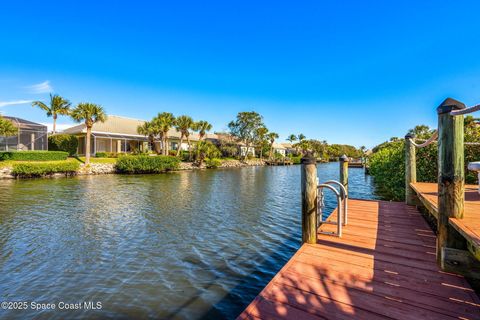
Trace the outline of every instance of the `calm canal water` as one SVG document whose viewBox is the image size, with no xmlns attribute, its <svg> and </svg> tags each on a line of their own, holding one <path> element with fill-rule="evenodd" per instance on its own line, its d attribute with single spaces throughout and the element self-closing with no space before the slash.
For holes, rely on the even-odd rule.
<svg viewBox="0 0 480 320">
<path fill-rule="evenodd" d="M 234 319 L 300 247 L 300 166 L 284 167 L 250 167 L 239 169 L 212 170 L 155 175 L 113 175 L 0 182 L 0 301 L 21 301 L 57 304 L 57 310 L 31 311 L 12 311 L 0 310 L 0 318 L 79 318 Z M 355 198 L 374 198 L 372 182 L 362 169 L 350 169 L 350 195 Z M 101 302 L 102 310 L 58 310 L 58 302 L 77 303 L 85 301 Z M 338 163 L 318 164 L 320 180 L 338 179 Z M 327 202 L 331 210 L 335 205 L 331 196 Z"/>
</svg>

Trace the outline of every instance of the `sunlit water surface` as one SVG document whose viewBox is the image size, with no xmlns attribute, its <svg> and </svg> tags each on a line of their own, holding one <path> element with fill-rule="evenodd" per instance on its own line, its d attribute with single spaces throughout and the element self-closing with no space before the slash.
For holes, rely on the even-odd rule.
<svg viewBox="0 0 480 320">
<path fill-rule="evenodd" d="M 97 301 L 102 303 L 102 310 L 0 311 L 0 318 L 78 318 L 231 319 L 238 315 L 288 260 L 300 246 L 300 166 L 282 167 L 250 167 L 239 169 L 212 170 L 153 175 L 113 175 L 0 182 L 0 300 L 46 303 Z M 350 195 L 355 198 L 374 199 L 372 182 L 362 169 L 350 169 Z M 319 180 L 338 179 L 338 163 L 318 164 Z M 336 204 L 330 196 L 327 202 L 330 212 Z"/>
</svg>

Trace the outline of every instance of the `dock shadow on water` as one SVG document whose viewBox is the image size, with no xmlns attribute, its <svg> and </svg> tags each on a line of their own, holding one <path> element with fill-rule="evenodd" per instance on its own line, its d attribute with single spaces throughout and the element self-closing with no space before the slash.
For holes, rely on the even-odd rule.
<svg viewBox="0 0 480 320">
<path fill-rule="evenodd" d="M 40 180 L 10 181 L 0 184 L 0 297 L 2 301 L 30 301 L 45 303 L 100 301 L 103 305 L 101 310 L 0 310 L 0 317 L 18 319 L 38 318 L 193 319 L 233 319 L 241 312 L 300 247 L 300 166 L 283 167 L 253 167 L 153 175 L 122 176 L 116 175 Z M 353 197 L 373 198 L 373 187 L 361 170 L 351 170 L 351 186 Z M 320 180 L 338 179 L 338 164 L 319 164 Z M 327 203 L 332 210 L 335 202 L 330 196 Z"/>
</svg>

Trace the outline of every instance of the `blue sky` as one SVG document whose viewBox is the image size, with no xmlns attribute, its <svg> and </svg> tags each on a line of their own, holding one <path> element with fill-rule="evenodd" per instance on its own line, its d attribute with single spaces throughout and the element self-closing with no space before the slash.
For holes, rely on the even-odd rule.
<svg viewBox="0 0 480 320">
<path fill-rule="evenodd" d="M 480 5 L 479 1 L 294 1 L 233 1 L 201 2 L 173 1 L 158 3 L 137 0 L 123 3 L 92 1 L 61 2 L 43 1 L 9 1 L 0 3 L 0 112 L 44 123 L 51 122 L 43 113 L 27 104 L 7 104 L 13 102 L 47 99 L 50 91 L 63 95 L 75 103 L 86 101 L 101 104 L 109 113 L 148 120 L 159 112 L 168 111 L 210 121 L 216 131 L 222 131 L 237 112 L 254 110 L 262 114 L 269 129 L 278 132 L 284 140 L 289 133 L 303 133 L 309 138 L 325 139 L 330 142 L 372 146 L 393 136 L 402 136 L 416 124 L 436 125 L 435 107 L 448 95 L 471 105 L 480 102 L 480 28 L 477 21 Z M 59 123 L 70 123 L 69 118 L 60 118 Z"/>
</svg>

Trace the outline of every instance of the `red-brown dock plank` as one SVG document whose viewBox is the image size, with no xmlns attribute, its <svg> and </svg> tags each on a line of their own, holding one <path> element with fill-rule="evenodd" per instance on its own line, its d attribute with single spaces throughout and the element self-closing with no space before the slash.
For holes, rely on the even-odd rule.
<svg viewBox="0 0 480 320">
<path fill-rule="evenodd" d="M 480 319 L 480 300 L 463 277 L 443 272 L 437 266 L 435 260 L 435 236 L 416 209 L 401 203 L 379 201 L 349 200 L 349 224 L 344 227 L 342 238 L 319 234 L 317 244 L 302 246 L 298 251 L 244 311 L 237 319 L 439 319 Z M 331 225 L 323 225 L 320 229 L 331 231 L 337 227 Z"/>
<path fill-rule="evenodd" d="M 470 185 L 465 185 L 465 210 L 463 219 L 450 218 L 449 223 L 472 244 L 474 252 L 471 252 L 480 260 L 480 195 L 478 192 L 478 186 Z M 420 199 L 434 216 L 438 217 L 438 186 L 434 183 L 412 183 L 411 185 Z"/>
</svg>

